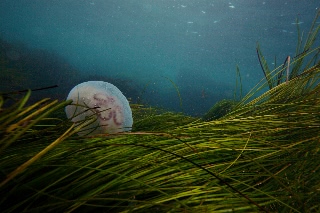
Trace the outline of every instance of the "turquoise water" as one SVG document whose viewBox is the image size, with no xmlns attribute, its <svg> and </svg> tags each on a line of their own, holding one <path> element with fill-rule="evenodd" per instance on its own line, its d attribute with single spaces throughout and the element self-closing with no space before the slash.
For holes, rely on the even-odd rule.
<svg viewBox="0 0 320 213">
<path fill-rule="evenodd" d="M 252 0 L 239 1 L 209 0 L 196 1 L 190 0 L 62 0 L 51 1 L 31 0 L 1 0 L 0 5 L 0 38 L 7 42 L 31 49 L 39 49 L 50 52 L 62 58 L 58 63 L 68 63 L 79 73 L 65 79 L 63 69 L 54 68 L 55 75 L 61 78 L 51 78 L 44 75 L 31 86 L 48 86 L 58 84 L 60 89 L 55 92 L 63 97 L 81 80 L 109 80 L 123 91 L 125 95 L 133 100 L 174 110 L 181 111 L 179 97 L 175 87 L 179 88 L 183 111 L 192 115 L 202 115 L 218 100 L 234 98 L 236 75 L 236 64 L 240 67 L 244 93 L 264 78 L 256 54 L 256 42 L 260 44 L 270 66 L 276 56 L 280 65 L 288 55 L 294 56 L 297 38 L 296 18 L 302 30 L 308 30 L 317 10 L 320 6 L 320 2 L 315 0 L 306 1 Z M 18 48 L 2 48 L 6 56 L 14 62 L 21 60 L 30 54 L 36 57 L 33 51 L 23 51 Z M 42 72 L 48 72 L 48 65 Z"/>
</svg>

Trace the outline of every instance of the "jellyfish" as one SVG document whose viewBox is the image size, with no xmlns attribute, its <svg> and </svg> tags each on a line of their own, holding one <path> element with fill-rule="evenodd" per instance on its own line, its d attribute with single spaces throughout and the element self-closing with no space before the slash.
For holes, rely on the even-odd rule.
<svg viewBox="0 0 320 213">
<path fill-rule="evenodd" d="M 88 81 L 77 85 L 71 90 L 66 100 L 73 100 L 70 105 L 66 106 L 65 111 L 68 118 L 77 125 L 86 120 L 91 119 L 92 121 L 90 124 L 82 128 L 78 133 L 81 136 L 85 135 L 106 134 L 112 134 L 131 130 L 133 122 L 132 113 L 128 100 L 116 86 L 107 82 L 99 81 Z"/>
</svg>

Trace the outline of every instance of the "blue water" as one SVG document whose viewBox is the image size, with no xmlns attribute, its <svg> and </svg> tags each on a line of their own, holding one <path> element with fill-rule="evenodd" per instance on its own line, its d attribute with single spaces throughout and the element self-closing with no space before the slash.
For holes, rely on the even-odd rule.
<svg viewBox="0 0 320 213">
<path fill-rule="evenodd" d="M 281 64 L 288 55 L 294 56 L 297 39 L 296 19 L 299 19 L 301 29 L 307 32 L 320 4 L 319 0 L 310 0 L 306 1 L 296 0 L 285 1 L 281 0 L 169 0 L 43 0 L 0 0 L 0 38 L 10 42 L 22 43 L 28 47 L 51 51 L 60 56 L 77 69 L 82 76 L 91 76 L 123 79 L 134 83 L 134 88 L 138 93 L 125 92 L 134 100 L 142 100 L 147 104 L 159 106 L 193 115 L 203 115 L 217 100 L 234 98 L 236 75 L 236 64 L 240 67 L 244 93 L 248 91 L 264 77 L 256 54 L 257 41 L 261 46 L 264 54 L 271 66 L 275 56 Z M 56 79 L 47 78 L 40 82 L 49 85 L 59 84 Z M 179 91 L 182 102 L 182 110 L 179 97 L 176 87 Z M 63 88 L 72 88 L 76 85 L 71 85 Z"/>
</svg>

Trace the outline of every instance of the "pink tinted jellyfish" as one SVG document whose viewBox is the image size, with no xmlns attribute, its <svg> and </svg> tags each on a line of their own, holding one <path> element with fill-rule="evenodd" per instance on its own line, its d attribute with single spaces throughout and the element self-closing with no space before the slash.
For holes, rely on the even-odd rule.
<svg viewBox="0 0 320 213">
<path fill-rule="evenodd" d="M 106 133 L 111 134 L 131 130 L 133 122 L 131 109 L 129 103 L 126 98 L 117 87 L 109 83 L 101 81 L 89 81 L 76 85 L 70 92 L 66 100 L 72 100 L 72 104 L 68 105 L 65 109 L 67 117 L 76 123 L 80 123 L 87 118 L 95 118 L 91 124 L 83 128 L 79 133 L 79 135 L 89 135 L 102 134 Z"/>
</svg>

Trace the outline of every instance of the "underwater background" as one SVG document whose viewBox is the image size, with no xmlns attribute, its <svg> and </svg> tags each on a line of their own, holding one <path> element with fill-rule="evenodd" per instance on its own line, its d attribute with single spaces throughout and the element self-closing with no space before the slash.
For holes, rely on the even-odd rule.
<svg viewBox="0 0 320 213">
<path fill-rule="evenodd" d="M 165 108 L 170 110 L 181 111 L 194 116 L 201 116 L 216 102 L 223 99 L 232 99 L 241 92 L 236 88 L 236 65 L 240 68 L 243 91 L 244 95 L 264 77 L 257 56 L 256 49 L 258 41 L 267 61 L 273 62 L 276 57 L 276 65 L 281 65 L 288 55 L 294 58 L 297 41 L 297 23 L 302 31 L 307 32 L 320 4 L 318 0 L 301 1 L 297 0 L 286 1 L 272 0 L 236 0 L 230 1 L 216 0 L 68 0 L 42 1 L 38 0 L 0 0 L 0 41 L 1 91 L 9 91 L 58 85 L 58 88 L 34 93 L 33 98 L 51 97 L 64 100 L 69 92 L 76 84 L 90 80 L 103 80 L 114 84 L 132 101 Z M 180 107 L 180 97 L 183 103 Z"/>
<path fill-rule="evenodd" d="M 122 1 L 38 0 L 0 1 L 0 195 L 0 213 L 31 212 L 135 212 L 139 213 L 150 212 L 240 212 L 287 212 L 320 213 L 320 39 L 320 1 L 226 1 L 130 0 Z M 116 88 L 106 82 L 110 82 L 119 88 L 125 96 Z"/>
</svg>

